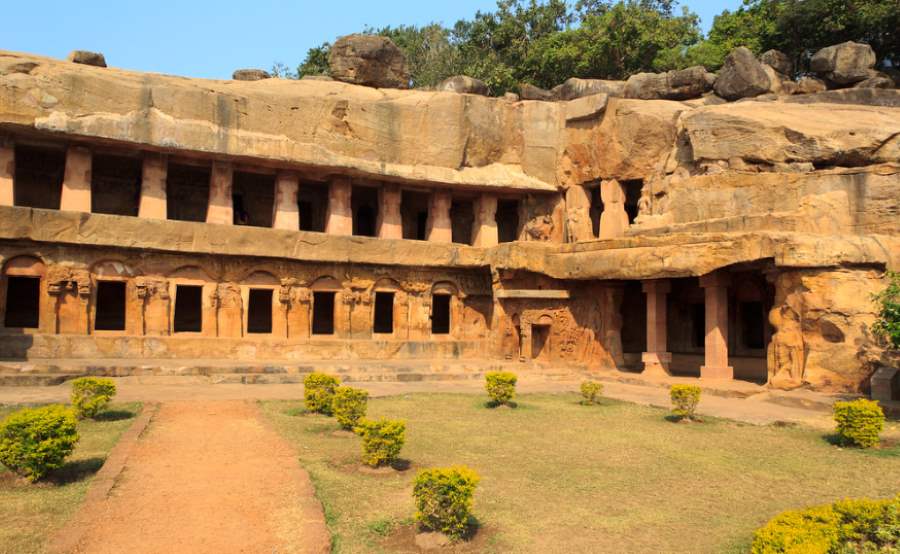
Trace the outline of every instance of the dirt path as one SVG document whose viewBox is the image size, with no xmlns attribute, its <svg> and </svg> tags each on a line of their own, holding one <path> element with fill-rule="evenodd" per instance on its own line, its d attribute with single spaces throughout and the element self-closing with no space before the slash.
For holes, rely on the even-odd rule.
<svg viewBox="0 0 900 554">
<path fill-rule="evenodd" d="M 307 476 L 298 464 L 296 454 L 263 420 L 254 401 L 171 401 L 161 405 L 143 435 L 131 444 L 124 467 L 108 497 L 92 505 L 87 503 L 71 525 L 79 526 L 80 539 L 74 553 L 279 553 L 327 551 L 328 540 L 319 508 Z"/>
</svg>

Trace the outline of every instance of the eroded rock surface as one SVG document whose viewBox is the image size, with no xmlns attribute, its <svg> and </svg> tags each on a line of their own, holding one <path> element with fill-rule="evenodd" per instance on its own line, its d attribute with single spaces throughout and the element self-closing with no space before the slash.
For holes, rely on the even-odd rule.
<svg viewBox="0 0 900 554">
<path fill-rule="evenodd" d="M 389 38 L 375 35 L 349 35 L 340 38 L 332 45 L 329 54 L 330 75 L 336 80 L 349 83 L 380 88 L 399 88 L 404 89 L 409 87 L 409 75 L 404 54 Z"/>
</svg>

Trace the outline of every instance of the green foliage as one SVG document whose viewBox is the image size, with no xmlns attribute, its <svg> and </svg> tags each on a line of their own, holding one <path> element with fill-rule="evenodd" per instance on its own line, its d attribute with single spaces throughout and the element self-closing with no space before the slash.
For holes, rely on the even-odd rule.
<svg viewBox="0 0 900 554">
<path fill-rule="evenodd" d="M 873 297 L 878 305 L 878 317 L 873 329 L 876 335 L 884 339 L 894 349 L 900 349 L 900 273 L 890 272 L 887 275 L 889 282 L 885 290 Z"/>
<path fill-rule="evenodd" d="M 859 399 L 854 401 L 840 402 L 835 402 L 833 415 L 837 426 L 837 432 L 844 443 L 866 448 L 877 446 L 879 442 L 879 436 L 883 429 L 885 418 L 883 411 L 877 401 Z"/>
<path fill-rule="evenodd" d="M 488 372 L 485 376 L 486 383 L 485 384 L 487 392 L 491 399 L 492 405 L 498 405 L 511 404 L 515 394 L 515 388 L 517 381 L 517 376 L 510 372 Z"/>
<path fill-rule="evenodd" d="M 308 412 L 318 413 L 326 415 L 332 415 L 332 404 L 335 391 L 339 384 L 338 378 L 322 373 L 315 372 L 308 375 L 304 378 L 304 394 L 305 406 Z"/>
<path fill-rule="evenodd" d="M 593 381 L 586 381 L 581 384 L 580 389 L 583 399 L 582 404 L 588 405 L 592 405 L 596 403 L 599 396 L 602 394 L 603 388 L 603 384 Z"/>
<path fill-rule="evenodd" d="M 46 475 L 49 471 L 62 467 L 64 461 L 72 452 L 79 438 L 75 413 L 71 409 L 58 405 L 35 408 L 25 408 L 9 414 L 0 424 L 0 462 L 9 469 L 26 477 L 31 481 L 35 481 Z"/>
<path fill-rule="evenodd" d="M 818 506 L 803 510 L 787 511 L 777 516 L 755 532 L 751 553 L 757 554 L 796 553 L 812 554 L 817 553 L 896 552 L 900 544 L 900 495 L 892 500 L 848 499 L 830 505 Z"/>
<path fill-rule="evenodd" d="M 696 408 L 699 402 L 701 394 L 700 386 L 677 384 L 670 387 L 670 396 L 673 407 L 672 413 L 680 419 L 694 419 Z"/>
<path fill-rule="evenodd" d="M 383 418 L 377 420 L 361 420 L 354 431 L 362 437 L 363 457 L 363 463 L 372 467 L 377 467 L 390 464 L 396 461 L 405 441 L 405 422 L 401 420 L 391 420 Z"/>
<path fill-rule="evenodd" d="M 328 61 L 331 45 L 328 41 L 318 46 L 309 49 L 303 62 L 298 66 L 295 74 L 278 75 L 290 78 L 299 78 L 309 75 L 330 75 L 330 69 Z"/>
<path fill-rule="evenodd" d="M 346 386 L 339 386 L 334 391 L 334 395 L 332 401 L 332 409 L 334 415 L 341 427 L 347 430 L 352 430 L 366 414 L 367 410 L 367 401 L 369 395 L 367 391 Z"/>
<path fill-rule="evenodd" d="M 413 494 L 417 510 L 415 518 L 424 529 L 441 532 L 455 539 L 462 537 L 466 532 L 471 515 L 472 501 L 475 489 L 480 479 L 476 472 L 464 466 L 427 469 L 419 472 L 414 482 Z"/>
<path fill-rule="evenodd" d="M 93 418 L 103 410 L 108 403 L 116 395 L 116 385 L 111 379 L 90 377 L 85 377 L 72 380 L 71 402 L 79 418 Z"/>
</svg>

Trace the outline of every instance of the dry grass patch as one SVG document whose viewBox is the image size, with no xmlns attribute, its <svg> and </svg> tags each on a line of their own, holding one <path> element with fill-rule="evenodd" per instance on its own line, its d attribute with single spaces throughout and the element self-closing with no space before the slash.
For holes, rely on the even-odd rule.
<svg viewBox="0 0 900 554">
<path fill-rule="evenodd" d="M 0 554 L 21 554 L 42 552 L 49 537 L 71 516 L 82 500 L 92 477 L 102 466 L 109 452 L 140 411 L 140 403 L 125 404 L 113 404 L 95 420 L 81 420 L 78 424 L 80 439 L 73 453 L 67 460 L 65 466 L 36 483 L 30 483 L 0 466 L 0 532 Z M 0 419 L 15 410 L 18 406 L 0 406 Z"/>
<path fill-rule="evenodd" d="M 522 395 L 518 410 L 489 410 L 480 396 L 443 394 L 415 394 L 370 400 L 369 416 L 405 419 L 409 425 L 403 456 L 419 467 L 466 464 L 482 476 L 474 504 L 474 514 L 489 533 L 482 550 L 489 552 L 685 551 L 698 552 L 747 552 L 753 530 L 784 509 L 824 503 L 848 496 L 890 497 L 900 489 L 900 446 L 873 452 L 837 448 L 824 440 L 821 432 L 801 427 L 753 426 L 709 418 L 701 425 L 676 425 L 664 419 L 668 411 L 605 399 L 597 407 L 580 406 L 578 394 Z M 313 476 L 338 552 L 386 552 L 398 525 L 409 524 L 414 511 L 410 473 L 374 477 L 341 469 L 358 460 L 358 441 L 330 436 L 337 423 L 331 419 L 296 415 L 299 402 L 264 402 L 263 410 L 298 448 L 301 462 Z"/>
</svg>

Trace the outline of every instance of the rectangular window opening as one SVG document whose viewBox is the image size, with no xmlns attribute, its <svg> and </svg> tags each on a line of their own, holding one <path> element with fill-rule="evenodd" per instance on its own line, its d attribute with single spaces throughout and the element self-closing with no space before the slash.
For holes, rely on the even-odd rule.
<svg viewBox="0 0 900 554">
<path fill-rule="evenodd" d="M 371 187 L 364 187 L 360 186 L 352 188 L 352 194 L 351 198 L 353 234 L 355 236 L 362 236 L 375 237 L 377 233 L 376 223 L 378 216 L 378 189 Z"/>
<path fill-rule="evenodd" d="M 39 324 L 40 278 L 35 277 L 7 276 L 6 305 L 4 325 L 9 328 L 37 328 Z"/>
<path fill-rule="evenodd" d="M 272 333 L 273 321 L 273 314 L 272 310 L 273 298 L 273 290 L 269 289 L 250 289 L 249 294 L 248 317 L 247 332 L 255 334 L 268 334 Z"/>
<path fill-rule="evenodd" d="M 176 285 L 176 292 L 174 321 L 174 332 L 202 332 L 202 286 L 194 285 Z"/>
<path fill-rule="evenodd" d="M 465 201 L 461 200 L 452 202 L 450 213 L 452 242 L 455 243 L 472 245 L 472 230 L 474 222 L 474 209 L 472 201 Z"/>
<path fill-rule="evenodd" d="M 270 175 L 235 171 L 233 175 L 233 224 L 238 225 L 244 225 L 267 228 L 272 227 L 274 214 L 275 176 Z"/>
<path fill-rule="evenodd" d="M 374 333 L 391 334 L 394 330 L 394 298 L 395 294 L 392 292 L 375 292 Z"/>
<path fill-rule="evenodd" d="M 98 213 L 127 216 L 138 216 L 143 163 L 141 159 L 121 156 L 105 155 L 95 155 L 92 160 L 91 179 L 91 212 Z"/>
<path fill-rule="evenodd" d="M 15 148 L 14 191 L 14 205 L 42 209 L 59 210 L 66 162 L 66 153 L 62 150 L 34 147 L 16 144 Z"/>
<path fill-rule="evenodd" d="M 518 201 L 514 200 L 499 200 L 496 215 L 496 219 L 498 231 L 498 241 L 502 243 L 507 242 L 515 242 L 518 238 L 519 222 L 518 205 Z"/>
<path fill-rule="evenodd" d="M 308 182 L 301 182 L 298 191 L 298 204 L 299 226 L 301 231 L 321 232 L 325 232 L 329 199 L 328 188 L 328 184 Z"/>
<path fill-rule="evenodd" d="M 125 331 L 126 313 L 126 283 L 122 281 L 98 281 L 97 287 L 95 320 L 94 325 L 95 330 Z"/>
<path fill-rule="evenodd" d="M 331 291 L 319 291 L 313 293 L 313 313 L 312 334 L 317 335 L 334 335 L 335 292 Z"/>
<path fill-rule="evenodd" d="M 427 236 L 427 227 L 429 195 L 424 193 L 413 191 L 403 190 L 401 198 L 401 212 L 402 234 L 403 238 L 409 240 L 426 240 Z"/>
<path fill-rule="evenodd" d="M 438 294 L 433 296 L 432 301 L 432 334 L 450 334 L 450 306 L 451 296 L 446 294 Z"/>
<path fill-rule="evenodd" d="M 175 220 L 197 222 L 205 222 L 207 215 L 211 169 L 207 167 L 200 167 L 187 165 L 169 164 L 167 174 L 166 194 L 168 219 Z"/>
</svg>

